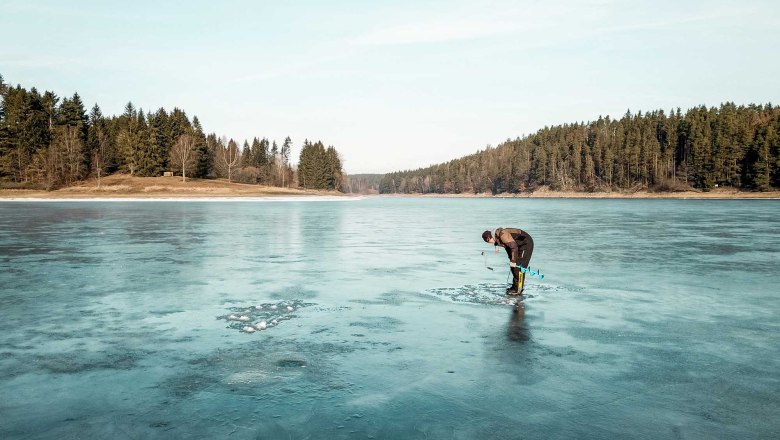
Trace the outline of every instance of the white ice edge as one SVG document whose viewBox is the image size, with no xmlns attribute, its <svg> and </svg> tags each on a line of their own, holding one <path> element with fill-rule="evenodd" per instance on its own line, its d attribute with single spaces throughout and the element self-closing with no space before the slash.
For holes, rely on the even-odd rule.
<svg viewBox="0 0 780 440">
<path fill-rule="evenodd" d="M 280 196 L 278 197 L 175 197 L 135 198 L 37 198 L 33 197 L 27 198 L 22 197 L 4 198 L 0 198 L 0 202 L 322 202 L 345 201 L 354 201 L 366 199 L 361 196 Z"/>
</svg>

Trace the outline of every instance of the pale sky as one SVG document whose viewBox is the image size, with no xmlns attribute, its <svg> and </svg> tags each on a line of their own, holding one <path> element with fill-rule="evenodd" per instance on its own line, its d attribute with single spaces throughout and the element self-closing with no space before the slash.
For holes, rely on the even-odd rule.
<svg viewBox="0 0 780 440">
<path fill-rule="evenodd" d="M 304 138 L 335 146 L 342 156 L 347 173 L 375 173 L 416 168 L 453 159 L 551 125 L 596 119 L 600 115 L 620 116 L 627 111 L 714 106 L 728 100 L 739 104 L 780 102 L 780 1 L 627 1 L 609 0 L 563 1 L 283 1 L 131 1 L 0 1 L 0 72 L 8 82 L 68 96 L 77 91 L 89 109 L 97 101 L 105 114 L 119 114 L 128 100 L 147 111 L 177 106 L 200 119 L 206 130 L 242 141 L 257 136 L 282 141 L 286 135 L 294 140 L 296 157 Z"/>
</svg>

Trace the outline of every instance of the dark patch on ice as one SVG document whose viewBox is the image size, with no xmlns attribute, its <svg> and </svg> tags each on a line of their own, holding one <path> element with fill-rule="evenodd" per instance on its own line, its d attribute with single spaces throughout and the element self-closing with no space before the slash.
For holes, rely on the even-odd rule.
<svg viewBox="0 0 780 440">
<path fill-rule="evenodd" d="M 349 299 L 348 302 L 367 305 L 379 305 L 386 304 L 382 301 L 378 300 L 358 299 Z"/>
<path fill-rule="evenodd" d="M 4 296 L 0 297 L 0 308 L 5 309 L 11 306 L 20 305 L 24 303 L 24 298 L 20 296 L 14 295 Z"/>
<path fill-rule="evenodd" d="M 351 310 L 352 308 L 353 307 L 345 306 L 340 306 L 328 307 L 320 306 L 316 308 L 316 310 L 322 312 L 336 312 L 340 311 Z"/>
<path fill-rule="evenodd" d="M 295 358 L 288 358 L 277 361 L 277 366 L 284 368 L 297 368 L 306 367 L 307 363 L 305 359 Z"/>
<path fill-rule="evenodd" d="M 381 294 L 379 299 L 355 299 L 349 300 L 350 302 L 369 305 L 381 305 L 402 306 L 406 302 L 404 297 L 417 294 L 416 292 L 407 292 L 396 290 L 394 290 Z"/>
<path fill-rule="evenodd" d="M 11 343 L 0 343 L 0 347 L 21 350 L 31 350 L 36 348 L 35 346 L 29 345 L 18 345 Z"/>
<path fill-rule="evenodd" d="M 161 428 L 172 429 L 170 428 L 169 428 L 170 422 L 164 421 L 159 421 L 149 424 L 149 427 L 156 428 Z"/>
<path fill-rule="evenodd" d="M 312 299 L 317 298 L 318 294 L 315 290 L 308 289 L 301 287 L 292 287 L 294 288 L 281 290 L 270 293 L 270 298 L 281 300 L 285 298 L 293 297 L 297 298 L 306 299 Z"/>
<path fill-rule="evenodd" d="M 245 343 L 228 349 L 219 349 L 207 356 L 189 360 L 190 369 L 177 376 L 164 381 L 161 385 L 169 390 L 170 394 L 176 397 L 185 397 L 197 392 L 205 392 L 217 394 L 230 394 L 261 397 L 272 405 L 275 399 L 284 399 L 281 394 L 315 395 L 323 393 L 348 389 L 355 385 L 346 381 L 334 371 L 336 361 L 342 358 L 344 353 L 362 349 L 341 343 L 319 343 L 297 340 L 280 340 L 270 336 L 258 342 Z"/>
<path fill-rule="evenodd" d="M 316 346 L 318 350 L 321 350 L 325 354 L 341 354 L 350 353 L 360 349 L 359 348 L 339 343 L 321 343 Z M 308 346 L 304 344 L 302 348 Z"/>
<path fill-rule="evenodd" d="M 183 337 L 172 339 L 171 338 L 171 342 L 177 343 L 190 342 L 194 340 L 194 338 L 190 336 L 183 336 Z"/>
<path fill-rule="evenodd" d="M 415 296 L 419 294 L 416 292 L 408 292 L 404 291 L 394 290 L 395 291 L 386 292 L 381 295 L 382 299 L 389 305 L 400 306 L 404 304 L 409 296 Z"/>
<path fill-rule="evenodd" d="M 144 357 L 147 353 L 138 351 L 99 352 L 97 353 L 84 350 L 79 350 L 73 352 L 61 353 L 46 355 L 38 355 L 34 357 L 36 363 L 39 368 L 47 370 L 52 373 L 57 373 L 74 374 L 92 370 L 103 369 L 109 369 L 126 370 L 135 367 L 139 359 Z"/>
<path fill-rule="evenodd" d="M 185 311 L 182 310 L 153 310 L 148 313 L 152 315 L 163 316 L 177 313 L 181 313 Z"/>
<path fill-rule="evenodd" d="M 627 343 L 667 343 L 673 341 L 681 341 L 689 339 L 690 335 L 679 335 L 669 332 L 661 334 L 654 334 L 631 331 L 623 329 L 613 329 L 582 327 L 572 327 L 566 329 L 566 332 L 577 339 L 594 341 L 607 344 L 617 344 L 624 345 Z"/>
<path fill-rule="evenodd" d="M 429 270 L 427 266 L 423 267 L 424 266 L 418 264 L 409 265 L 396 267 L 386 267 L 382 269 L 383 274 L 388 275 L 392 275 L 407 276 L 411 273 L 418 272 L 423 272 Z"/>
<path fill-rule="evenodd" d="M 351 322 L 348 326 L 357 327 L 364 327 L 370 329 L 378 329 L 387 331 L 392 330 L 398 330 L 398 328 L 403 322 L 395 318 L 389 317 L 376 317 L 374 318 L 370 318 L 365 321 L 361 321 Z"/>
<path fill-rule="evenodd" d="M 215 377 L 205 375 L 198 373 L 191 373 L 183 376 L 175 376 L 167 380 L 164 385 L 171 395 L 178 397 L 187 397 L 195 393 L 203 390 L 207 388 L 215 382 Z"/>
</svg>

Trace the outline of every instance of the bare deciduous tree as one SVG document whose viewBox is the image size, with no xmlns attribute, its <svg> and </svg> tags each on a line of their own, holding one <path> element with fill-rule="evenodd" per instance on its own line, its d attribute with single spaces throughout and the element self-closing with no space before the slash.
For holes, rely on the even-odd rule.
<svg viewBox="0 0 780 440">
<path fill-rule="evenodd" d="M 186 169 L 194 166 L 196 158 L 195 151 L 195 137 L 190 134 L 186 133 L 181 135 L 171 149 L 170 154 L 170 163 L 177 170 L 181 170 L 182 176 L 182 180 L 186 182 Z"/>
<path fill-rule="evenodd" d="M 52 147 L 52 152 L 56 158 L 56 164 L 59 169 L 56 174 L 58 174 L 59 180 L 68 185 L 81 178 L 83 173 L 84 145 L 78 133 L 78 128 L 73 126 L 64 126 L 55 132 L 55 138 Z"/>
<path fill-rule="evenodd" d="M 229 181 L 232 181 L 232 173 L 241 163 L 242 155 L 235 141 L 231 139 L 225 146 L 225 139 L 221 138 L 217 146 L 215 165 L 220 172 L 227 175 Z"/>
</svg>

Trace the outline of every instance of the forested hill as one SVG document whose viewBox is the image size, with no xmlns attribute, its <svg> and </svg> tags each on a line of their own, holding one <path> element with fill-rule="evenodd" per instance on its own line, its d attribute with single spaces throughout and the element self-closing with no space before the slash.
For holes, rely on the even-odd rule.
<svg viewBox="0 0 780 440">
<path fill-rule="evenodd" d="M 378 193 L 379 184 L 384 176 L 384 174 L 352 174 L 348 176 L 344 185 L 344 191 L 349 193 L 364 194 L 374 194 Z"/>
<path fill-rule="evenodd" d="M 780 186 L 780 107 L 769 104 L 741 106 L 726 102 L 718 108 L 695 107 L 682 114 L 679 108 L 668 114 L 661 110 L 646 113 L 626 114 L 621 118 L 600 117 L 594 122 L 567 124 L 543 128 L 533 135 L 507 141 L 500 145 L 456 160 L 415 170 L 387 173 L 380 183 L 379 193 L 512 193 L 528 191 L 547 185 L 552 190 L 599 191 L 641 189 L 672 191 L 691 187 L 706 190 L 716 186 L 765 191 Z"/>
<path fill-rule="evenodd" d="M 264 137 L 242 142 L 207 133 L 196 116 L 191 119 L 179 107 L 167 112 L 163 107 L 153 112 L 145 112 L 129 102 L 120 116 L 105 116 L 96 103 L 88 113 L 78 93 L 61 99 L 53 92 L 39 93 L 35 87 L 29 89 L 4 83 L 0 74 L 0 187 L 39 188 L 51 189 L 71 185 L 88 178 L 94 178 L 99 186 L 100 176 L 117 172 L 143 177 L 161 176 L 165 171 L 196 178 L 223 178 L 237 182 L 284 187 L 299 186 L 309 189 L 341 189 L 344 182 L 341 157 L 333 146 L 326 147 L 321 141 L 313 142 L 303 140 L 297 170 L 291 164 L 292 140 L 288 137 L 278 143 Z"/>
</svg>

